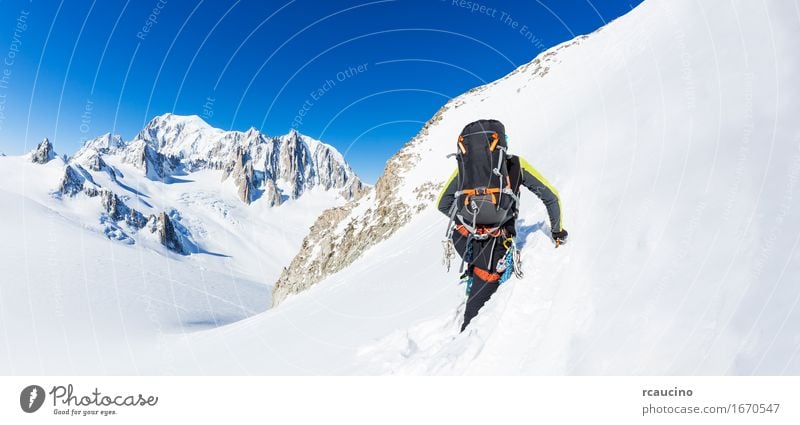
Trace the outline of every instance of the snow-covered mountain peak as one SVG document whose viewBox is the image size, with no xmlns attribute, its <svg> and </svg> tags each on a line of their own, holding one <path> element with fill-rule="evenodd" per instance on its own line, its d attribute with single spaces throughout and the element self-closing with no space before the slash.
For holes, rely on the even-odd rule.
<svg viewBox="0 0 800 425">
<path fill-rule="evenodd" d="M 53 145 L 46 136 L 37 146 L 36 148 L 29 153 L 32 162 L 40 164 L 44 164 L 55 158 L 56 154 L 54 150 Z"/>
<path fill-rule="evenodd" d="M 115 135 L 109 132 L 108 132 L 94 139 L 87 140 L 84 144 L 84 147 L 91 147 L 99 151 L 102 151 L 108 149 L 116 149 L 124 146 L 125 143 L 120 135 Z"/>
<path fill-rule="evenodd" d="M 105 155 L 115 154 L 122 151 L 127 145 L 120 136 L 109 133 L 103 135 L 86 141 L 82 147 L 70 158 L 70 162 L 77 163 L 92 170 L 97 171 L 105 169 L 106 165 L 102 158 Z"/>
<path fill-rule="evenodd" d="M 86 141 L 81 148 L 72 157 L 78 157 L 91 151 L 104 154 L 115 152 L 125 146 L 125 143 L 120 135 L 115 135 L 108 132 L 100 136 Z"/>
<path fill-rule="evenodd" d="M 311 152 L 315 152 L 321 147 L 327 148 L 331 148 L 330 146 L 318 140 L 308 136 L 300 134 L 301 133 L 296 133 L 299 138 L 308 146 Z M 338 150 L 335 152 L 339 153 Z"/>
<path fill-rule="evenodd" d="M 314 151 L 318 146 L 320 142 L 315 139 L 309 137 L 302 134 L 293 128 L 288 133 L 278 137 L 280 139 L 284 141 L 288 141 L 294 143 L 298 143 L 302 142 L 309 146 L 309 150 Z"/>
<path fill-rule="evenodd" d="M 287 143 L 299 143 L 303 142 L 302 136 L 297 130 L 291 129 L 289 133 L 278 137 L 282 142 Z"/>
<path fill-rule="evenodd" d="M 196 115 L 179 115 L 171 113 L 166 113 L 154 117 L 144 128 L 169 127 L 179 127 L 186 128 L 190 130 L 205 129 L 213 129 L 213 127 L 200 117 Z"/>
<path fill-rule="evenodd" d="M 153 118 L 135 138 L 144 141 L 155 150 L 168 155 L 181 157 L 190 156 L 194 153 L 199 153 L 210 150 L 215 142 L 221 137 L 223 131 L 211 126 L 198 116 L 194 115 L 184 116 L 167 113 Z"/>
</svg>

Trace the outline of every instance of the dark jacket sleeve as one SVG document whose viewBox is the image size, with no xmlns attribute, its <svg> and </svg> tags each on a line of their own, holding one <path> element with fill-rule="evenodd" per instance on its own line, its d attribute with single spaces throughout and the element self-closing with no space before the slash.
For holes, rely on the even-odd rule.
<svg viewBox="0 0 800 425">
<path fill-rule="evenodd" d="M 454 195 L 457 190 L 458 184 L 457 178 L 458 174 L 458 169 L 456 169 L 446 182 L 437 199 L 437 209 L 449 217 L 450 213 L 450 209 L 454 201 Z"/>
<path fill-rule="evenodd" d="M 519 156 L 522 179 L 521 184 L 527 188 L 539 197 L 545 205 L 550 219 L 552 232 L 558 232 L 563 230 L 561 203 L 558 192 L 531 164 Z"/>
</svg>

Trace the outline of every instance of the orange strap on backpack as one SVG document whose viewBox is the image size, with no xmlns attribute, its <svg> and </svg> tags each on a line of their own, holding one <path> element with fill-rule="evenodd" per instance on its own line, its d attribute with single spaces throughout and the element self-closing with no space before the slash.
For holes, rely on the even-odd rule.
<svg viewBox="0 0 800 425">
<path fill-rule="evenodd" d="M 499 136 L 497 132 L 493 132 L 492 135 L 492 142 L 490 145 L 490 151 L 494 151 L 499 141 Z"/>
<path fill-rule="evenodd" d="M 487 234 L 492 237 L 499 237 L 503 235 L 503 230 L 497 227 L 494 231 L 490 231 L 489 232 L 490 228 L 482 227 L 478 227 L 475 232 L 480 235 Z M 465 226 L 460 224 L 455 226 L 455 230 L 461 235 L 465 237 L 469 237 L 469 232 Z"/>
<path fill-rule="evenodd" d="M 479 191 L 476 189 L 465 189 L 461 192 L 465 195 L 464 205 L 468 205 L 470 197 L 476 195 L 481 195 L 488 194 L 492 196 L 492 204 L 497 204 L 497 199 L 495 195 L 501 193 L 501 188 L 487 188 Z"/>
<path fill-rule="evenodd" d="M 473 269 L 473 273 L 478 277 L 486 282 L 493 282 L 498 281 L 501 277 L 501 275 L 497 273 L 492 273 L 480 268 L 476 266 Z"/>
</svg>

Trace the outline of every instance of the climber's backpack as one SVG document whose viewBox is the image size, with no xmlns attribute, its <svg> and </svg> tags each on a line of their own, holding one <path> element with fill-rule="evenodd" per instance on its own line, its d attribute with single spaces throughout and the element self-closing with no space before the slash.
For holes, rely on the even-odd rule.
<svg viewBox="0 0 800 425">
<path fill-rule="evenodd" d="M 511 189 L 506 160 L 507 144 L 504 125 L 496 120 L 479 120 L 465 126 L 458 138 L 456 157 L 458 164 L 458 187 L 455 193 L 455 201 L 451 215 L 456 223 L 460 223 L 472 235 L 495 232 L 510 218 L 516 197 Z"/>
</svg>

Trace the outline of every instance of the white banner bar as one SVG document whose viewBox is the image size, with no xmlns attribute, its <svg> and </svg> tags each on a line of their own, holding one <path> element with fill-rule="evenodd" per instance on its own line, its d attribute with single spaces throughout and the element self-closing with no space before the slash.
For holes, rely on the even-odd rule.
<svg viewBox="0 0 800 425">
<path fill-rule="evenodd" d="M 0 383 L 0 424 L 63 423 L 90 420 L 100 423 L 227 423 L 231 424 L 268 423 L 293 424 L 334 423 L 359 424 L 504 424 L 565 423 L 631 423 L 662 424 L 800 424 L 799 377 L 395 377 L 3 377 Z"/>
</svg>

